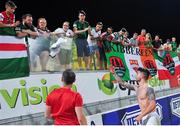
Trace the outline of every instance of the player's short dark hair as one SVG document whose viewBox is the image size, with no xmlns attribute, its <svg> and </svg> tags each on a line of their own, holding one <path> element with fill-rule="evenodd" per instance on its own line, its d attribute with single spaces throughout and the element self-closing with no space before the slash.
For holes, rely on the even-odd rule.
<svg viewBox="0 0 180 126">
<path fill-rule="evenodd" d="M 30 14 L 24 14 L 22 17 L 22 19 L 26 19 L 26 17 L 32 17 L 32 15 Z"/>
<path fill-rule="evenodd" d="M 148 70 L 141 67 L 139 67 L 137 71 L 138 71 L 144 74 L 145 80 L 148 80 L 150 73 Z"/>
<path fill-rule="evenodd" d="M 62 75 L 63 80 L 66 85 L 70 85 L 74 83 L 75 81 L 76 76 L 74 72 L 70 69 L 68 69 L 64 71 Z"/>
<path fill-rule="evenodd" d="M 10 0 L 8 1 L 4 4 L 13 8 L 17 8 L 16 4 L 12 1 Z"/>
<path fill-rule="evenodd" d="M 80 14 L 82 14 L 86 16 L 86 14 L 84 10 L 80 10 L 79 13 Z"/>
</svg>

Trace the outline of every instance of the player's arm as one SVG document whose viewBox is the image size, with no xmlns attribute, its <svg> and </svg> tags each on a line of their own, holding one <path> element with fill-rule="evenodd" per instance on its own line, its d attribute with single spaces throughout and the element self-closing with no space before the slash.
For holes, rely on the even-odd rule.
<svg viewBox="0 0 180 126">
<path fill-rule="evenodd" d="M 156 107 L 155 94 L 154 90 L 152 89 L 154 88 L 148 88 L 147 91 L 147 95 L 149 102 L 149 104 L 147 104 L 146 108 L 145 108 L 137 118 L 138 118 L 137 121 L 139 121 L 145 116 L 150 113 L 154 111 Z"/>
<path fill-rule="evenodd" d="M 79 122 L 81 126 L 82 125 L 87 125 L 87 121 L 83 111 L 83 107 L 75 107 L 75 111 Z"/>
<path fill-rule="evenodd" d="M 116 80 L 118 83 L 119 84 L 122 86 L 131 90 L 136 90 L 135 86 L 128 83 L 124 81 L 116 74 L 114 74 L 114 76 Z"/>
<path fill-rule="evenodd" d="M 81 95 L 79 93 L 76 97 L 75 108 L 75 110 L 79 124 L 82 125 L 87 125 L 87 121 L 85 115 L 83 111 L 83 100 Z"/>
<path fill-rule="evenodd" d="M 45 118 L 50 119 L 52 119 L 51 112 L 51 106 L 46 105 L 46 109 L 45 114 L 44 113 Z"/>
</svg>

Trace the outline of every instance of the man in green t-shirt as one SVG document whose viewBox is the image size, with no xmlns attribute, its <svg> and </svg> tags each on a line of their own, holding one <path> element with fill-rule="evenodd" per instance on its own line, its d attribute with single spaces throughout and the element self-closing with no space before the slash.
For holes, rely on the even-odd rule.
<svg viewBox="0 0 180 126">
<path fill-rule="evenodd" d="M 172 50 L 172 51 L 176 51 L 177 47 L 176 38 L 174 37 L 172 37 L 172 40 L 170 44 L 171 44 Z"/>
<path fill-rule="evenodd" d="M 77 47 L 77 50 L 78 62 L 80 70 L 82 69 L 82 63 L 83 57 L 85 57 L 85 61 L 86 69 L 89 69 L 89 63 L 90 65 L 89 60 L 90 53 L 89 51 L 87 39 L 88 35 L 89 32 L 90 34 L 90 27 L 88 22 L 86 20 L 85 22 L 86 13 L 82 10 L 80 11 L 79 12 L 79 20 L 75 21 L 73 25 L 74 31 L 76 38 L 75 42 Z"/>
</svg>

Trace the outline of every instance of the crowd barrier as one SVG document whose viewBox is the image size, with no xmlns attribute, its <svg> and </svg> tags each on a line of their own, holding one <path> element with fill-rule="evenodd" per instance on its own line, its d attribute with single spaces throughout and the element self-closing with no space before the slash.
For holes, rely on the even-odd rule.
<svg viewBox="0 0 180 126">
<path fill-rule="evenodd" d="M 49 73 L 45 73 L 41 74 L 32 74 L 28 77 L 13 79 L 5 80 L 1 80 L 0 83 L 0 120 L 3 119 L 31 114 L 39 113 L 40 112 L 44 112 L 45 108 L 45 104 L 44 104 L 47 96 L 51 91 L 62 86 L 63 85 L 61 81 L 61 73 L 47 74 Z M 115 85 L 110 82 L 110 76 L 109 72 L 103 71 L 100 72 L 82 72 L 76 73 L 76 81 L 73 87 L 73 90 L 78 91 L 83 97 L 85 105 L 86 104 L 109 100 L 118 98 L 122 98 L 126 96 L 133 95 L 136 93 L 122 87 L 118 85 Z M 157 78 L 152 79 L 154 80 L 149 81 L 149 85 L 153 87 L 156 91 L 170 88 L 169 81 L 167 80 L 163 81 L 157 80 Z M 131 80 L 130 84 L 135 84 L 136 82 Z"/>
</svg>

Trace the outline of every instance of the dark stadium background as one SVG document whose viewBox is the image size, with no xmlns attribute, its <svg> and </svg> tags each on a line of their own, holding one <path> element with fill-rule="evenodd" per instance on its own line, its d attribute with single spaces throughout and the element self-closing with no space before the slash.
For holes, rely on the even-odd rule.
<svg viewBox="0 0 180 126">
<path fill-rule="evenodd" d="M 16 11 L 16 19 L 21 20 L 22 14 L 29 13 L 33 14 L 34 22 L 35 27 L 38 19 L 37 18 L 41 17 L 45 17 L 47 20 L 49 29 L 53 31 L 59 26 L 61 26 L 62 22 L 68 20 L 71 24 L 71 29 L 73 23 L 77 18 L 78 14 L 78 10 L 85 10 L 87 14 L 87 21 L 90 21 L 91 26 L 95 26 L 96 22 L 102 21 L 104 25 L 104 29 L 111 25 L 114 29 L 114 31 L 120 30 L 120 28 L 125 27 L 129 32 L 131 37 L 134 31 L 139 33 L 141 28 L 144 28 L 154 36 L 156 34 L 160 34 L 164 41 L 168 38 L 175 36 L 177 37 L 177 42 L 180 43 L 180 0 L 45 0 L 13 0 L 17 5 L 18 7 Z M 6 0 L 0 0 L 0 11 L 4 10 L 4 4 Z"/>
</svg>

